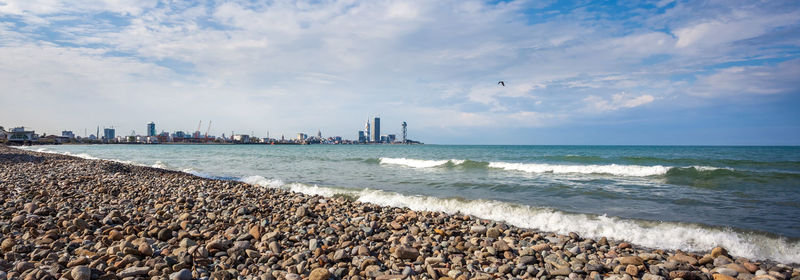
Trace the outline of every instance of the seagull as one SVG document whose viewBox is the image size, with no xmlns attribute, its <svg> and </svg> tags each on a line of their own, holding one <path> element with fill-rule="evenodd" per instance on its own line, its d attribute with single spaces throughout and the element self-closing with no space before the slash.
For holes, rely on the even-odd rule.
<svg viewBox="0 0 800 280">
<path fill-rule="evenodd" d="M 505 86 L 505 85 L 504 81 L 499 81 L 498 84 L 503 86 L 504 88 Z"/>
</svg>

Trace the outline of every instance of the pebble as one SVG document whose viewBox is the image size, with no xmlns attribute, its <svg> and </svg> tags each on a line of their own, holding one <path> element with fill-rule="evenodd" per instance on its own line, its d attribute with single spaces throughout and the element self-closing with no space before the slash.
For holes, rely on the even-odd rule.
<svg viewBox="0 0 800 280">
<path fill-rule="evenodd" d="M 80 266 L 73 267 L 70 274 L 73 279 L 74 280 L 90 280 L 91 278 L 91 269 L 88 267 L 82 265 Z"/>
<path fill-rule="evenodd" d="M 190 280 L 194 277 L 192 277 L 192 272 L 188 269 L 184 268 L 177 272 L 175 272 L 169 275 L 170 280 Z"/>
</svg>

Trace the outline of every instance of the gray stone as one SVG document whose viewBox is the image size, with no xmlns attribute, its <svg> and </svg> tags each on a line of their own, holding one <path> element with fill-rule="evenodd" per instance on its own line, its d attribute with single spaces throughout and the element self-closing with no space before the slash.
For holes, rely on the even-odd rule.
<svg viewBox="0 0 800 280">
<path fill-rule="evenodd" d="M 90 268 L 86 266 L 80 265 L 81 266 L 76 266 L 71 269 L 70 275 L 72 276 L 73 280 L 90 280 L 91 278 L 91 270 Z"/>
<path fill-rule="evenodd" d="M 151 268 L 149 267 L 130 267 L 128 268 L 123 270 L 117 273 L 117 276 L 121 278 L 137 276 L 147 275 Z"/>
<path fill-rule="evenodd" d="M 396 247 L 394 253 L 395 257 L 402 259 L 415 259 L 419 256 L 419 252 L 415 249 L 413 247 L 402 245 Z"/>
<path fill-rule="evenodd" d="M 184 268 L 177 272 L 170 274 L 170 280 L 191 280 L 192 278 L 192 274 L 190 270 Z"/>
</svg>

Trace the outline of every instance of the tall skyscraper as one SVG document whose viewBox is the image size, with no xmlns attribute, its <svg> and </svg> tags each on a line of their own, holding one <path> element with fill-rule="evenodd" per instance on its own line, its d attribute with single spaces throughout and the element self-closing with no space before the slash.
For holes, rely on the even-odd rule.
<svg viewBox="0 0 800 280">
<path fill-rule="evenodd" d="M 380 142 L 380 118 L 376 116 L 373 120 L 372 125 L 372 130 L 370 135 L 370 139 L 374 142 Z"/>
<path fill-rule="evenodd" d="M 105 139 L 110 141 L 114 139 L 115 137 L 115 129 L 111 128 L 104 128 L 104 137 Z"/>
<path fill-rule="evenodd" d="M 155 125 L 153 122 L 147 124 L 147 136 L 156 136 L 156 132 Z"/>
<path fill-rule="evenodd" d="M 370 131 L 371 133 L 370 126 L 369 118 L 366 122 L 365 126 L 365 130 L 364 132 L 367 138 L 367 141 L 365 142 L 370 142 L 371 140 L 371 136 Z"/>
</svg>

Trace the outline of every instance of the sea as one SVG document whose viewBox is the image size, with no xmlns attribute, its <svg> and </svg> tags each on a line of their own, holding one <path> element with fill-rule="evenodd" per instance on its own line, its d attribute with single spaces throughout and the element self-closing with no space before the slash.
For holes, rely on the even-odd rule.
<svg viewBox="0 0 800 280">
<path fill-rule="evenodd" d="M 652 248 L 698 252 L 722 245 L 736 256 L 787 263 L 800 263 L 800 147 L 648 146 L 488 146 L 432 145 L 161 145 L 71 145 L 26 147 L 31 150 L 72 155 L 90 159 L 103 159 L 181 171 L 204 177 L 240 181 L 257 185 L 322 196 L 346 196 L 355 200 L 389 206 L 472 215 L 521 227 L 563 234 L 574 232 L 584 237 L 606 237 Z"/>
</svg>

